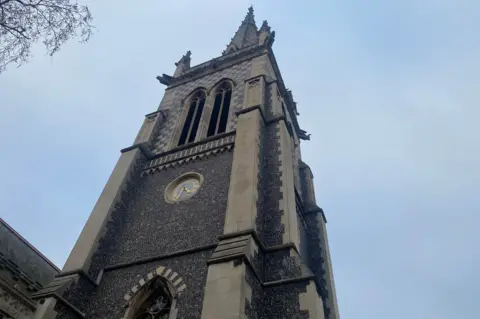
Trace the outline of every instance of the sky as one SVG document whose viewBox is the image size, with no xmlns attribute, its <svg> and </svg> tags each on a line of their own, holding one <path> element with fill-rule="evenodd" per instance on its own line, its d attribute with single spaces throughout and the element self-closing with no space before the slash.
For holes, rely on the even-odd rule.
<svg viewBox="0 0 480 319">
<path fill-rule="evenodd" d="M 317 203 L 325 210 L 340 312 L 342 319 L 386 319 L 415 318 L 422 319 L 479 318 L 480 312 L 478 298 L 480 255 L 478 248 L 480 240 L 480 169 L 480 128 L 476 127 L 480 114 L 480 0 L 327 1 L 253 1 L 258 27 L 265 18 L 276 33 L 274 49 L 285 83 L 292 91 L 300 112 L 299 123 L 311 135 L 311 140 L 302 143 L 302 156 L 314 173 Z M 46 56 L 41 44 L 35 46 L 31 62 L 19 68 L 12 66 L 0 76 L 0 216 L 61 268 L 65 261 L 120 155 L 119 150 L 132 144 L 145 115 L 156 110 L 165 90 L 154 77 L 162 73 L 173 74 L 175 62 L 188 50 L 192 50 L 192 66 L 220 55 L 245 16 L 251 1 L 152 1 L 91 1 L 86 1 L 94 16 L 97 33 L 86 45 L 71 40 L 53 57 Z"/>
</svg>

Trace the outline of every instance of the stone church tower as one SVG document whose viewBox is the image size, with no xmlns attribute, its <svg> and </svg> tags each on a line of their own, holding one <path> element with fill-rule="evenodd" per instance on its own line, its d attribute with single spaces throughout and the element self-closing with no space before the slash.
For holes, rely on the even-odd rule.
<svg viewBox="0 0 480 319">
<path fill-rule="evenodd" d="M 45 319 L 55 318 L 202 319 L 285 318 L 335 319 L 339 317 L 323 211 L 316 205 L 311 170 L 300 158 L 300 141 L 310 139 L 297 123 L 298 111 L 290 90 L 286 88 L 272 50 L 275 35 L 265 20 L 258 30 L 251 7 L 244 20 L 221 56 L 192 67 L 189 51 L 176 64 L 176 69 L 172 76 L 164 74 L 156 78 L 167 88 L 157 111 L 147 114 L 133 145 L 122 150 L 121 155 L 63 269 L 50 284 L 33 296 L 41 304 L 34 317 Z"/>
</svg>

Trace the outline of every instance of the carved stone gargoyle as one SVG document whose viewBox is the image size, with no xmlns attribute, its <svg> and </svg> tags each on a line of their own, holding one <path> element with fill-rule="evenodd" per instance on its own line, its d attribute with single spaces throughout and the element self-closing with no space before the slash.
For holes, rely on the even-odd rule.
<svg viewBox="0 0 480 319">
<path fill-rule="evenodd" d="M 162 76 L 157 76 L 156 79 L 162 84 L 167 86 L 171 84 L 173 80 L 173 77 L 165 74 L 162 74 Z"/>
<path fill-rule="evenodd" d="M 303 140 L 310 140 L 310 138 L 311 134 L 307 134 L 307 132 L 303 130 L 300 129 L 299 132 L 298 137 Z"/>
</svg>

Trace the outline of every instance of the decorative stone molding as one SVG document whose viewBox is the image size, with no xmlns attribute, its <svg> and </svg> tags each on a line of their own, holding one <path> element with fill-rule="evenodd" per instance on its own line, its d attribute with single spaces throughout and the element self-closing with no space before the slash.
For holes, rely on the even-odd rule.
<svg viewBox="0 0 480 319">
<path fill-rule="evenodd" d="M 265 112 L 265 80 L 264 75 L 261 75 L 245 80 L 246 85 L 244 95 L 245 93 L 244 100 L 244 108 L 259 107 L 264 114 Z"/>
<path fill-rule="evenodd" d="M 208 92 L 209 95 L 213 93 L 214 95 L 215 93 L 220 85 L 221 85 L 225 82 L 227 82 L 231 84 L 232 90 L 233 90 L 237 87 L 237 83 L 232 79 L 227 77 L 224 77 L 222 78 L 209 87 Z"/>
<path fill-rule="evenodd" d="M 140 289 L 147 283 L 151 280 L 158 276 L 159 276 L 170 282 L 175 289 L 175 293 L 176 293 L 175 297 L 179 297 L 186 288 L 187 287 L 182 278 L 178 273 L 169 268 L 163 266 L 159 266 L 156 270 L 151 272 L 147 274 L 145 278 L 141 278 L 136 285 L 135 285 L 125 294 L 124 298 L 127 302 L 131 300 Z"/>
<path fill-rule="evenodd" d="M 26 273 L 19 268 L 15 263 L 1 255 L 0 256 L 0 269 L 6 269 L 13 280 L 21 282 L 21 286 L 26 287 L 26 290 L 35 292 L 41 289 L 43 287 L 39 283 L 34 280 Z"/>
<path fill-rule="evenodd" d="M 249 89 L 253 89 L 259 86 L 260 81 L 258 80 L 260 79 L 255 79 L 248 83 L 249 85 Z"/>
<path fill-rule="evenodd" d="M 51 283 L 38 292 L 32 295 L 33 300 L 40 300 L 42 305 L 38 310 L 41 312 L 44 305 L 43 303 L 48 303 L 53 302 L 52 307 L 56 308 L 54 310 L 63 309 L 59 312 L 65 311 L 72 312 L 76 314 L 79 318 L 84 318 L 85 314 L 68 301 L 70 300 L 65 299 L 65 295 L 68 295 L 70 289 L 74 288 L 79 283 L 82 278 L 79 278 L 82 276 L 89 282 L 93 285 L 95 284 L 85 274 L 75 273 L 70 274 L 66 274 L 63 276 L 56 277 Z"/>
<path fill-rule="evenodd" d="M 208 263 L 209 264 L 223 262 L 227 260 L 232 260 L 243 257 L 250 258 L 251 252 L 258 252 L 258 247 L 253 238 L 251 234 L 246 234 L 241 236 L 228 238 L 221 240 L 212 255 Z"/>
<path fill-rule="evenodd" d="M 260 87 L 260 79 L 257 78 L 249 82 L 248 83 L 248 88 L 247 99 L 246 101 L 248 106 L 252 106 L 259 105 L 261 104 Z"/>
<path fill-rule="evenodd" d="M 5 312 L 12 318 L 16 318 L 21 319 L 30 318 L 33 314 L 34 309 L 31 308 L 31 306 L 25 304 L 22 300 L 17 298 L 14 294 L 0 286 L 0 309 Z"/>
<path fill-rule="evenodd" d="M 33 294 L 32 297 L 33 299 L 37 300 L 45 298 L 53 294 L 58 294 L 56 295 L 62 296 L 66 290 L 70 288 L 70 287 L 78 282 L 79 278 L 79 274 L 71 274 L 54 278 L 54 280 L 38 292 Z"/>
<path fill-rule="evenodd" d="M 244 61 L 249 60 L 256 56 L 261 55 L 265 53 L 266 46 L 262 45 L 252 45 L 252 46 L 244 48 L 235 52 L 206 62 L 195 66 L 191 68 L 185 73 L 181 76 L 177 78 L 174 78 L 167 90 L 207 75 L 214 72 L 227 68 Z"/>
<path fill-rule="evenodd" d="M 142 177 L 147 175 L 152 174 L 163 171 L 169 168 L 177 167 L 191 162 L 197 160 L 201 159 L 205 159 L 211 156 L 214 156 L 218 154 L 223 153 L 226 151 L 230 151 L 233 149 L 233 145 L 227 145 L 227 146 L 215 149 L 210 151 L 195 155 L 186 157 L 182 159 L 162 165 L 157 166 L 153 168 L 144 170 L 142 173 Z"/>
<path fill-rule="evenodd" d="M 150 283 L 154 283 L 155 280 L 160 278 L 165 281 L 168 287 L 166 287 L 170 292 L 172 298 L 169 313 L 169 319 L 173 319 L 177 318 L 178 310 L 176 306 L 178 299 L 186 288 L 187 287 L 182 278 L 178 273 L 169 268 L 160 265 L 157 269 L 147 274 L 145 278 L 141 278 L 129 291 L 124 297 L 126 302 L 125 306 L 126 310 L 122 318 L 125 319 L 133 318 L 135 308 L 135 304 L 139 298 L 142 298 L 140 291 Z"/>
<path fill-rule="evenodd" d="M 182 147 L 176 151 L 174 150 L 166 153 L 162 157 L 162 154 L 158 157 L 146 163 L 142 176 L 151 174 L 162 171 L 168 168 L 175 167 L 188 163 L 195 160 L 207 158 L 207 157 L 232 150 L 235 140 L 235 136 L 233 132 L 220 138 L 210 139 L 204 142 L 196 143 L 188 147 Z"/>
</svg>

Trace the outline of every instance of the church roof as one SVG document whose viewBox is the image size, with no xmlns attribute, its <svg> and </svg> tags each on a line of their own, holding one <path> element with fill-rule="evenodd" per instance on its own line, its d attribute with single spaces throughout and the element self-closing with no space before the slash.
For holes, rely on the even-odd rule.
<svg viewBox="0 0 480 319">
<path fill-rule="evenodd" d="M 61 271 L 55 265 L 9 225 L 4 220 L 0 218 L 0 269 L 6 269 L 10 275 L 6 277 L 2 271 L 2 279 L 7 281 L 13 286 L 25 288 L 23 292 L 28 294 L 32 291 L 37 290 L 46 285 Z M 18 285 L 19 281 L 23 284 Z"/>
<path fill-rule="evenodd" d="M 258 33 L 258 29 L 255 22 L 253 9 L 252 5 L 248 10 L 248 12 L 234 36 L 224 52 L 226 54 L 231 52 L 237 50 L 256 44 L 258 44 L 259 38 Z"/>
</svg>

